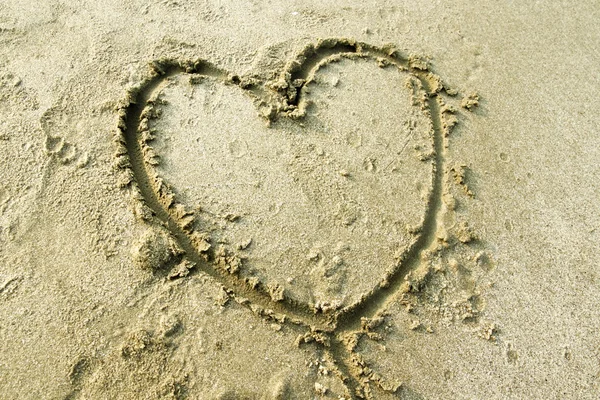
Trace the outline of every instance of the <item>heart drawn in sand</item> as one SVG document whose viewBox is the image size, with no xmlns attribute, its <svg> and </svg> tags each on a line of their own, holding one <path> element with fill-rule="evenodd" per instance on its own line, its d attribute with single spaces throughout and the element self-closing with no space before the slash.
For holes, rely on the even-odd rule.
<svg viewBox="0 0 600 400">
<path fill-rule="evenodd" d="M 407 256 L 418 253 L 429 241 L 423 237 L 436 229 L 432 206 L 436 195 L 436 173 L 441 167 L 436 151 L 440 145 L 439 108 L 430 104 L 442 85 L 419 58 L 402 57 L 394 50 L 343 40 L 324 40 L 308 46 L 272 81 L 225 72 L 204 61 L 159 60 L 153 64 L 152 72 L 142 84 L 131 91 L 120 112 L 118 164 L 127 172 L 124 183 L 134 189 L 135 197 L 143 203 L 140 214 L 167 227 L 189 259 L 217 278 L 240 297 L 295 316 L 331 315 L 353 309 L 396 276 Z"/>
</svg>

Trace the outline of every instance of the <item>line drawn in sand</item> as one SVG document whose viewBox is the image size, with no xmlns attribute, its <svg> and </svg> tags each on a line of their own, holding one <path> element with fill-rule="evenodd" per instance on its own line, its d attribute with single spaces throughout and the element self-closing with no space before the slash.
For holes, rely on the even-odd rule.
<svg viewBox="0 0 600 400">
<path fill-rule="evenodd" d="M 439 231 L 447 193 L 445 185 L 451 172 L 446 159 L 449 133 L 457 122 L 456 109 L 444 101 L 458 93 L 447 87 L 438 76 L 429 71 L 426 61 L 418 57 L 403 55 L 391 46 L 378 47 L 346 39 L 326 39 L 306 46 L 295 59 L 287 63 L 277 80 L 266 82 L 229 73 L 203 60 L 158 60 L 151 64 L 151 73 L 141 84 L 130 91 L 118 109 L 119 117 L 116 139 L 116 161 L 121 186 L 130 189 L 136 215 L 156 227 L 157 234 L 144 239 L 137 261 L 141 266 L 168 268 L 170 280 L 184 277 L 198 269 L 222 284 L 233 299 L 264 319 L 284 324 L 298 332 L 297 344 L 314 343 L 323 349 L 337 369 L 337 374 L 347 388 L 347 398 L 369 398 L 373 384 L 388 392 L 395 392 L 400 387 L 370 369 L 354 349 L 360 337 L 373 331 L 383 322 L 386 308 L 401 295 L 411 291 L 417 283 L 410 276 L 423 262 L 424 253 L 435 253 L 447 238 Z M 359 298 L 346 305 L 318 304 L 302 301 L 273 281 L 266 283 L 244 274 L 244 259 L 233 250 L 218 247 L 209 232 L 199 230 L 196 223 L 202 216 L 180 200 L 176 191 L 157 171 L 161 155 L 150 145 L 161 132 L 154 132 L 149 125 L 152 120 L 160 118 L 158 94 L 175 78 L 185 76 L 197 83 L 206 80 L 240 88 L 252 99 L 264 120 L 271 124 L 283 119 L 293 124 L 301 124 L 310 106 L 310 87 L 322 68 L 340 60 L 372 60 L 383 68 L 393 68 L 407 76 L 407 88 L 412 96 L 414 107 L 430 121 L 430 146 L 419 156 L 430 172 L 430 186 L 426 195 L 421 223 L 410 228 L 411 240 L 396 257 L 397 262 L 383 273 Z M 403 138 L 399 154 L 403 153 L 410 137 Z M 240 216 L 230 215 L 225 217 L 233 223 Z M 473 239 L 465 234 L 463 244 Z"/>
</svg>

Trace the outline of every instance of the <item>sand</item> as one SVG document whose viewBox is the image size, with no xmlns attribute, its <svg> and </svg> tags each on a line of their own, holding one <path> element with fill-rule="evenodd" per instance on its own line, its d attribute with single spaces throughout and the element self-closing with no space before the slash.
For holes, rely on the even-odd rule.
<svg viewBox="0 0 600 400">
<path fill-rule="evenodd" d="M 600 393 L 599 193 L 600 185 L 598 118 L 599 7 L 593 3 L 429 2 L 425 4 L 362 2 L 288 2 L 280 5 L 255 2 L 22 2 L 0 1 L 0 395 L 0 399 L 592 399 Z"/>
</svg>

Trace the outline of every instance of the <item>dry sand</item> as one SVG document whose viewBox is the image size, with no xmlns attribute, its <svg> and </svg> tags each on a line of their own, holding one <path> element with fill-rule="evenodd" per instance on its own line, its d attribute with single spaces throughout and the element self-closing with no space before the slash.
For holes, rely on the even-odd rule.
<svg viewBox="0 0 600 400">
<path fill-rule="evenodd" d="M 0 399 L 597 399 L 600 392 L 600 248 L 600 153 L 599 118 L 600 8 L 595 2 L 572 3 L 494 2 L 287 2 L 283 4 L 231 1 L 30 2 L 0 0 L 0 389 Z"/>
</svg>

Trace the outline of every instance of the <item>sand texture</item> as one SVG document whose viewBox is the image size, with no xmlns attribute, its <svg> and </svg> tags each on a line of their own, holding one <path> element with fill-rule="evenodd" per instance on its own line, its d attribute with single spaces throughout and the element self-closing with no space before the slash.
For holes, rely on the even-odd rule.
<svg viewBox="0 0 600 400">
<path fill-rule="evenodd" d="M 0 1 L 0 399 L 597 399 L 600 392 L 600 194 L 599 75 L 600 7 L 592 1 L 580 3 L 474 2 L 296 2 L 274 3 L 219 1 L 30 2 Z"/>
</svg>

